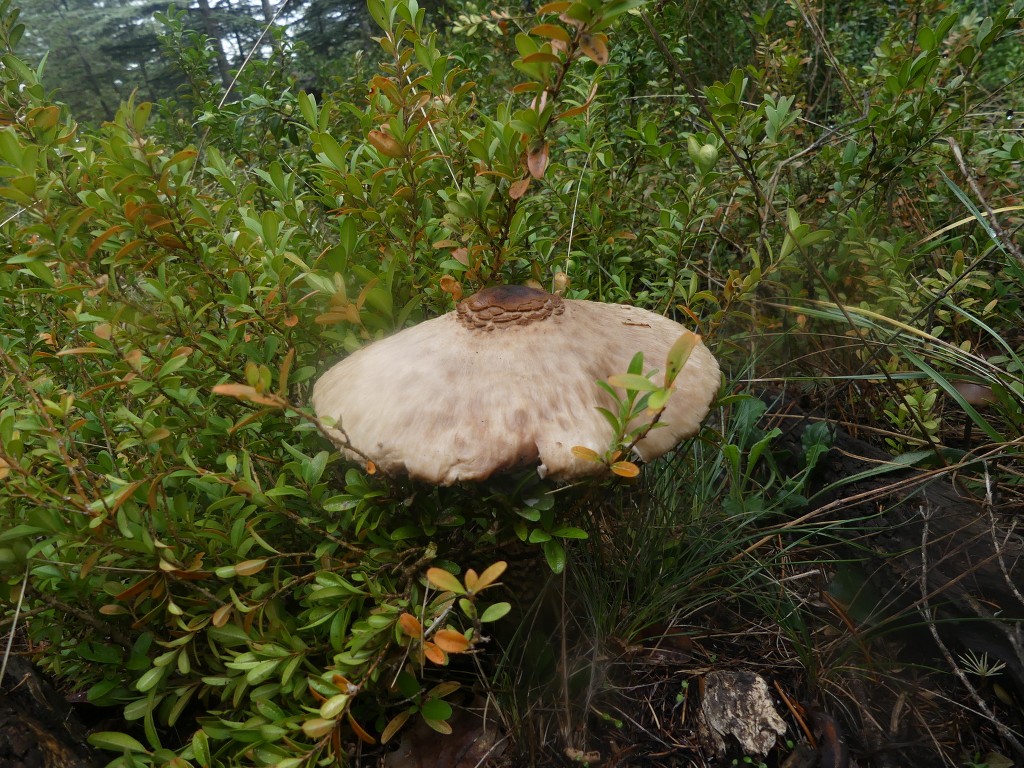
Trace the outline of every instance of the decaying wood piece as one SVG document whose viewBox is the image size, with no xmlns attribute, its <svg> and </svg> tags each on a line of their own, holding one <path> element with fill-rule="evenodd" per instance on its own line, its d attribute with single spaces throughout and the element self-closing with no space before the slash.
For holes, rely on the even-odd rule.
<svg viewBox="0 0 1024 768">
<path fill-rule="evenodd" d="M 86 744 L 84 729 L 74 716 L 69 705 L 29 663 L 17 657 L 10 657 L 0 691 L 0 766 L 7 768 L 97 768 L 107 762 L 96 757 Z"/>
<path fill-rule="evenodd" d="M 699 723 L 701 733 L 719 756 L 724 756 L 734 739 L 746 755 L 766 755 L 774 747 L 779 736 L 786 732 L 787 726 L 775 709 L 768 686 L 764 679 L 752 671 L 714 671 L 705 676 Z"/>
</svg>

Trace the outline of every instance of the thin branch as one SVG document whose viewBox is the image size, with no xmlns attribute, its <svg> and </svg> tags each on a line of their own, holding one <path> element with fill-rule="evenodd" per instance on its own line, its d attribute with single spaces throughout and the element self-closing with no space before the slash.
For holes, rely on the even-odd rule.
<svg viewBox="0 0 1024 768">
<path fill-rule="evenodd" d="M 1000 734 L 1018 755 L 1024 755 L 1024 744 L 1018 739 L 1018 735 L 998 718 L 972 684 L 961 667 L 956 662 L 939 635 L 935 619 L 929 604 L 927 579 L 928 571 L 928 545 L 930 512 L 922 505 L 920 512 L 923 519 L 920 550 L 921 556 L 921 569 L 919 582 L 922 595 L 921 604 L 918 609 L 935 642 L 953 673 L 960 681 L 980 711 L 994 726 Z"/>
<path fill-rule="evenodd" d="M 987 201 L 974 176 L 967 167 L 960 147 L 957 141 L 951 137 L 947 137 L 946 140 L 950 147 L 959 168 L 975 195 L 978 201 L 988 215 L 990 226 L 1002 246 L 1017 260 L 1020 265 L 1024 267 L 1024 254 L 1013 238 L 1007 235 L 1000 225 L 995 212 Z"/>
</svg>

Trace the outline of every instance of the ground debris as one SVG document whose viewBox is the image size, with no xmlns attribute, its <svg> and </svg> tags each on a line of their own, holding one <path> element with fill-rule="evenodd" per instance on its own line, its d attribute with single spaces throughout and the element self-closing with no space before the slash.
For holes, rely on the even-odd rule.
<svg viewBox="0 0 1024 768">
<path fill-rule="evenodd" d="M 493 720 L 486 720 L 475 712 L 463 710 L 457 713 L 451 722 L 453 733 L 446 735 L 433 730 L 423 721 L 418 722 L 403 733 L 398 749 L 385 757 L 385 768 L 478 768 L 495 765 L 505 748 L 506 743 Z"/>
</svg>

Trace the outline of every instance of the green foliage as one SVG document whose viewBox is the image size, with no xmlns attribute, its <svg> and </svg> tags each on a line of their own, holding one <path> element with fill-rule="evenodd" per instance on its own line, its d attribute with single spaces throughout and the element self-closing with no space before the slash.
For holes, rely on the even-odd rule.
<svg viewBox="0 0 1024 768">
<path fill-rule="evenodd" d="M 748 355 L 783 376 L 805 372 L 788 360 L 814 354 L 810 377 L 846 375 L 852 386 L 890 386 L 855 414 L 887 424 L 891 449 L 944 440 L 953 403 L 984 438 L 1019 452 L 1024 376 L 1019 347 L 1024 264 L 1011 236 L 1021 219 L 1019 182 L 1024 140 L 991 122 L 1020 96 L 1020 6 L 1002 5 L 987 18 L 962 8 L 888 10 L 885 28 L 789 4 L 722 25 L 716 5 L 693 16 L 681 5 L 614 0 L 548 4 L 535 19 L 466 5 L 449 34 L 434 29 L 416 0 L 370 0 L 368 11 L 380 30 L 377 66 L 365 55 L 350 65 L 355 75 L 318 95 L 300 90 L 290 67 L 311 54 L 273 30 L 226 100 L 210 41 L 173 8 L 158 17 L 185 90 L 157 105 L 127 94 L 109 123 L 83 130 L 14 51 L 26 31 L 7 0 L 0 0 L 0 236 L 5 246 L 0 288 L 0 564 L 12 605 L 27 579 L 25 632 L 46 666 L 97 704 L 118 706 L 136 730 L 92 734 L 118 765 L 305 765 L 344 760 L 355 741 L 388 741 L 417 719 L 444 733 L 464 698 L 469 665 L 517 612 L 497 583 L 512 545 L 520 543 L 579 586 L 604 636 L 634 637 L 685 603 L 694 613 L 718 600 L 753 600 L 795 639 L 806 629 L 801 608 L 767 588 L 780 561 L 796 557 L 812 526 L 778 524 L 807 505 L 807 481 L 831 440 L 826 426 L 807 429 L 795 473 L 783 472 L 759 400 L 726 396 L 715 434 L 608 494 L 635 494 L 648 526 L 618 522 L 614 539 L 594 521 L 608 506 L 523 476 L 486 489 L 425 490 L 345 464 L 306 405 L 317 372 L 380 335 L 451 308 L 462 295 L 499 281 L 556 285 L 570 297 L 639 303 L 693 323 L 733 369 Z M 589 456 L 627 477 L 641 473 L 628 454 L 659 412 L 688 353 L 686 340 L 664 361 L 637 361 L 605 383 L 614 398 L 607 453 Z M 507 631 L 506 660 L 538 650 L 521 628 Z M 992 401 L 972 405 L 956 386 L 962 380 L 990 387 Z M 665 386 L 655 386 L 645 365 L 667 369 Z M 768 539 L 787 543 L 762 557 Z"/>
</svg>

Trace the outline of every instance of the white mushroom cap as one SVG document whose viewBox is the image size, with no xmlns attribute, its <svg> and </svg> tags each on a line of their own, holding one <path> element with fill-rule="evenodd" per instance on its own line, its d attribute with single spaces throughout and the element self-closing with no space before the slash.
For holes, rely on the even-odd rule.
<svg viewBox="0 0 1024 768">
<path fill-rule="evenodd" d="M 653 382 L 662 384 L 667 351 L 687 328 L 650 311 L 624 305 L 570 300 L 529 287 L 503 286 L 485 289 L 461 302 L 455 311 L 422 323 L 359 350 L 327 371 L 313 386 L 312 404 L 319 417 L 332 417 L 340 429 L 330 433 L 350 459 L 370 458 L 383 472 L 441 485 L 483 480 L 496 473 L 537 464 L 540 475 L 563 481 L 604 471 L 603 465 L 576 457 L 571 448 L 581 445 L 603 454 L 614 440 L 611 427 L 596 407 L 613 408 L 612 398 L 595 383 L 625 372 L 636 352 L 643 352 L 645 373 L 658 368 Z M 645 462 L 661 455 L 683 439 L 696 433 L 720 385 L 719 365 L 703 343 L 697 343 L 679 376 L 658 425 L 636 446 L 635 450 Z"/>
</svg>

